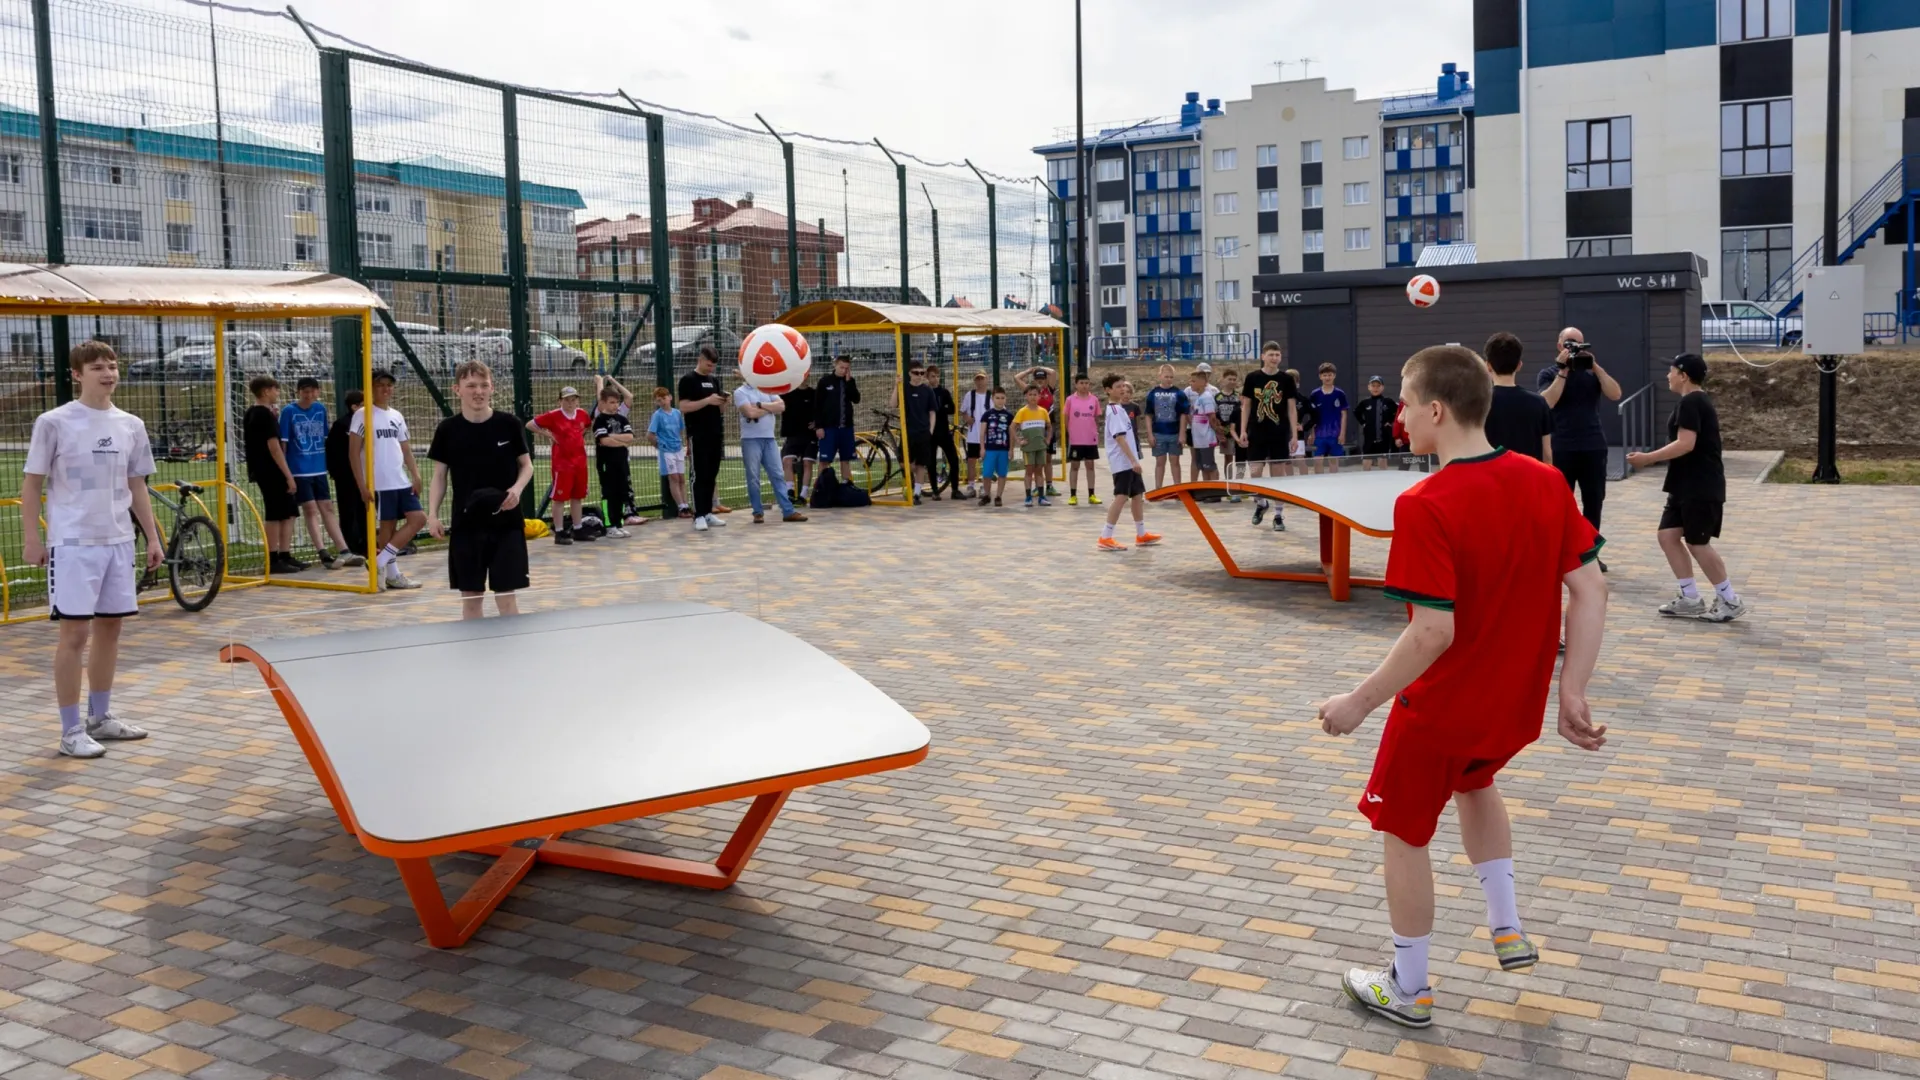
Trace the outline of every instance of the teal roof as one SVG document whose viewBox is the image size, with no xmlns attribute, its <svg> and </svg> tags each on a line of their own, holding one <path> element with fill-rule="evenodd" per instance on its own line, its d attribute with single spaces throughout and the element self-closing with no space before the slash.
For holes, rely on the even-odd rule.
<svg viewBox="0 0 1920 1080">
<path fill-rule="evenodd" d="M 136 154 L 209 162 L 218 158 L 211 125 L 199 124 L 165 128 L 132 128 L 65 120 L 59 122 L 63 136 L 123 145 Z M 505 180 L 501 175 L 436 155 L 391 162 L 355 160 L 355 174 L 389 180 L 404 185 L 461 194 L 506 198 Z M 322 175 L 324 160 L 321 154 L 231 126 L 218 144 L 226 161 L 234 165 Z M 521 181 L 522 198 L 527 202 L 579 210 L 587 206 L 579 192 L 571 188 Z M 36 114 L 0 104 L 0 136 L 39 139 L 41 126 Z"/>
</svg>

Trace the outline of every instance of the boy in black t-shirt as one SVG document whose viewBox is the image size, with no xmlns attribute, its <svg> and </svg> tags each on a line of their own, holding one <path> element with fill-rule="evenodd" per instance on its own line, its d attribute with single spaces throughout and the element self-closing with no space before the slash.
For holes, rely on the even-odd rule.
<svg viewBox="0 0 1920 1080">
<path fill-rule="evenodd" d="M 1719 425 L 1712 398 L 1700 387 L 1708 372 L 1704 360 L 1696 354 L 1681 354 L 1672 360 L 1667 383 L 1680 400 L 1669 422 L 1670 443 L 1652 452 L 1628 454 L 1627 463 L 1635 469 L 1663 461 L 1670 462 L 1663 489 L 1669 496 L 1658 526 L 1658 540 L 1678 581 L 1678 595 L 1658 608 L 1660 615 L 1726 623 L 1747 613 L 1751 607 L 1733 590 L 1726 564 L 1710 542 L 1720 534 L 1726 489 Z M 1691 570 L 1696 562 L 1716 593 L 1712 603 L 1699 592 Z"/>
<path fill-rule="evenodd" d="M 978 506 L 1001 506 L 1010 466 L 1010 455 L 1013 430 L 1013 413 L 1006 408 L 1006 392 L 1003 387 L 992 390 L 991 407 L 981 415 L 982 461 L 982 482 Z"/>
<path fill-rule="evenodd" d="M 820 448 L 815 423 L 816 388 L 810 382 L 810 370 L 797 387 L 780 396 L 785 407 L 779 418 L 779 431 L 783 441 L 781 449 L 785 478 L 796 505 L 806 505 L 811 495 L 814 465 Z"/>
<path fill-rule="evenodd" d="M 1248 463 L 1248 477 L 1290 475 L 1288 460 L 1299 425 L 1297 380 L 1280 368 L 1283 358 L 1281 347 L 1271 340 L 1261 347 L 1261 368 L 1249 374 L 1242 388 L 1240 426 L 1236 439 L 1243 452 L 1239 456 Z M 1252 523 L 1258 527 L 1270 506 L 1274 511 L 1273 527 L 1276 532 L 1285 530 L 1281 507 L 1262 497 L 1256 497 Z"/>
<path fill-rule="evenodd" d="M 248 477 L 257 487 L 261 496 L 260 511 L 265 527 L 271 573 L 299 573 L 311 565 L 293 557 L 291 545 L 295 522 L 299 512 L 294 493 L 297 485 L 285 459 L 276 407 L 280 385 L 273 376 L 261 375 L 248 382 L 254 402 L 243 415 L 242 430 Z"/>
<path fill-rule="evenodd" d="M 438 424 L 427 456 L 434 463 L 427 508 L 429 533 L 437 538 L 449 535 L 438 513 L 451 480 L 453 528 L 448 548 L 449 586 L 462 593 L 462 619 L 482 618 L 484 593 L 491 586 L 498 615 L 518 615 L 516 592 L 529 585 L 527 552 L 520 500 L 534 472 L 521 423 L 511 414 L 492 409 L 493 381 L 487 364 L 467 360 L 454 372 L 461 411 Z"/>
<path fill-rule="evenodd" d="M 602 499 L 606 506 L 607 522 L 606 537 L 624 538 L 630 535 L 621 525 L 622 521 L 632 525 L 645 522 L 634 510 L 629 465 L 629 448 L 635 439 L 629 413 L 621 411 L 627 397 L 613 385 L 603 385 L 598 396 L 598 407 L 591 428 L 595 447 L 595 465 Z"/>
</svg>

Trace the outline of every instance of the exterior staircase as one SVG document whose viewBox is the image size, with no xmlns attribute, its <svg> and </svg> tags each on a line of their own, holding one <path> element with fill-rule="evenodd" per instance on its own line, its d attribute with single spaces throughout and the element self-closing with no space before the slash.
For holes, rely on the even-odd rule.
<svg viewBox="0 0 1920 1080">
<path fill-rule="evenodd" d="M 1838 263 L 1845 264 L 1898 215 L 1904 215 L 1910 205 L 1920 202 L 1920 156 L 1907 156 L 1896 162 L 1838 221 Z M 1822 235 L 1805 249 L 1786 270 L 1773 280 L 1760 300 L 1768 302 L 1786 302 L 1777 315 L 1785 316 L 1797 310 L 1805 299 L 1798 286 L 1809 270 L 1820 265 L 1824 240 Z"/>
</svg>

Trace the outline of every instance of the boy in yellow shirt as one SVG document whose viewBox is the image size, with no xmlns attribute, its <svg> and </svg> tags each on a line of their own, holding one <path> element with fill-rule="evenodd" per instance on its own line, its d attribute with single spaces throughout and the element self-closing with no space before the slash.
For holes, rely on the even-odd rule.
<svg viewBox="0 0 1920 1080">
<path fill-rule="evenodd" d="M 1022 450 L 1025 467 L 1026 495 L 1025 505 L 1031 509 L 1037 498 L 1039 506 L 1051 506 L 1046 494 L 1046 465 L 1049 440 L 1050 415 L 1039 403 L 1040 389 L 1037 385 L 1029 385 L 1025 391 L 1025 404 L 1014 416 L 1013 424 Z"/>
</svg>

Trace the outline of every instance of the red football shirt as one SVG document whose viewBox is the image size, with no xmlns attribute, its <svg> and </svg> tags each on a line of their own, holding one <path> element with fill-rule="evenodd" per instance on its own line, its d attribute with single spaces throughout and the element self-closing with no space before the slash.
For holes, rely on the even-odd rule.
<svg viewBox="0 0 1920 1080">
<path fill-rule="evenodd" d="M 552 456 L 555 463 L 585 462 L 584 434 L 593 421 L 591 415 L 586 409 L 577 409 L 570 418 L 560 409 L 554 409 L 535 417 L 534 422 L 554 438 Z"/>
<path fill-rule="evenodd" d="M 1539 738 L 1560 638 L 1562 577 L 1597 557 L 1604 540 L 1581 515 L 1560 472 L 1523 455 L 1499 450 L 1488 456 L 1455 460 L 1398 496 L 1386 580 L 1386 596 L 1411 604 L 1452 612 L 1456 628 L 1452 644 L 1393 704 L 1388 723 L 1419 725 L 1442 737 L 1457 757 L 1492 758 L 1508 756 Z"/>
</svg>

